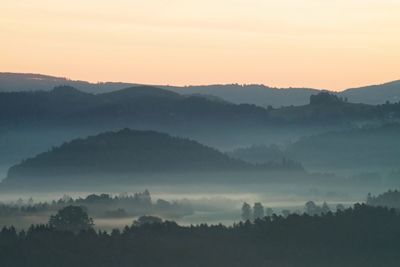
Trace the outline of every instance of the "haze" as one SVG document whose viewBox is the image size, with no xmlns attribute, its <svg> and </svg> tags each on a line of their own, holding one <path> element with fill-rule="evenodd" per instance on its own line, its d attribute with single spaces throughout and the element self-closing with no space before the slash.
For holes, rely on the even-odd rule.
<svg viewBox="0 0 400 267">
<path fill-rule="evenodd" d="M 400 2 L 391 0 L 353 0 L 323 1 L 309 0 L 289 1 L 233 0 L 210 1 L 177 0 L 127 1 L 72 0 L 48 1 L 19 1 L 3 0 L 0 4 L 0 29 L 2 36 L 0 47 L 0 71 L 45 73 L 77 79 L 96 81 L 110 80 L 152 84 L 171 84 L 175 85 L 229 83 L 261 83 L 278 87 L 300 86 L 341 90 L 346 88 L 398 79 L 400 66 L 400 16 Z"/>
</svg>

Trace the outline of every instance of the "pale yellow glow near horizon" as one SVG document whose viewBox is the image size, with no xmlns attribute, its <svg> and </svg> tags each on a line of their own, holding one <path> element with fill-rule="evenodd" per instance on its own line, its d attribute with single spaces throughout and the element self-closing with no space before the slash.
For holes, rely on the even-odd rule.
<svg viewBox="0 0 400 267">
<path fill-rule="evenodd" d="M 400 78 L 400 1 L 394 0 L 174 0 L 116 0 L 112 1 L 94 0 L 0 0 L 0 72 L 19 72 L 40 73 L 92 81 L 121 81 L 141 83 L 181 85 L 227 83 L 254 83 L 280 87 L 310 87 L 340 90 L 351 87 L 380 83 Z"/>
</svg>

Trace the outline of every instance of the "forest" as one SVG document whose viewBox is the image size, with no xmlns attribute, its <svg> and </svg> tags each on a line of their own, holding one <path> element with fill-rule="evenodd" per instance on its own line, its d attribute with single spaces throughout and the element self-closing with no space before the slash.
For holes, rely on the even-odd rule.
<svg viewBox="0 0 400 267">
<path fill-rule="evenodd" d="M 83 210 L 76 206 L 68 206 L 51 217 L 47 225 L 32 225 L 28 230 L 18 232 L 12 227 L 4 227 L 0 233 L 0 266 L 30 266 L 34 267 L 59 266 L 146 266 L 305 266 L 398 266 L 400 237 L 400 215 L 397 210 L 380 207 L 374 207 L 363 204 L 357 204 L 347 209 L 315 215 L 301 214 L 291 214 L 286 217 L 274 215 L 250 221 L 243 221 L 230 226 L 205 224 L 186 226 L 181 226 L 172 221 L 163 221 L 157 217 L 145 216 L 138 219 L 122 230 L 115 230 L 108 232 L 92 230 L 93 222 Z"/>
</svg>

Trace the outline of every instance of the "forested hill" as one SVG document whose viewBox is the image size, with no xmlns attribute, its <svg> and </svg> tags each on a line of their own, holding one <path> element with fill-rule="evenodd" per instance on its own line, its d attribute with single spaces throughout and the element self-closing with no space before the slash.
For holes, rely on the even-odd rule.
<svg viewBox="0 0 400 267">
<path fill-rule="evenodd" d="M 277 88 L 259 84 L 216 84 L 214 85 L 192 86 L 179 87 L 177 86 L 156 86 L 184 95 L 188 95 L 197 94 L 214 96 L 236 104 L 245 103 L 266 107 L 270 105 L 276 108 L 283 106 L 298 105 L 306 105 L 310 96 L 321 92 L 321 89 L 303 88 Z M 66 85 L 71 86 L 87 93 L 94 93 L 99 94 L 116 91 L 121 89 L 138 85 L 134 83 L 116 82 L 108 82 L 92 83 L 85 81 L 73 80 L 65 78 L 39 74 L 19 73 L 12 73 L 0 72 L 0 92 L 40 91 L 38 90 L 51 91 L 54 87 Z M 348 89 L 334 94 L 339 96 L 348 98 L 349 102 L 369 104 L 382 104 L 388 101 L 392 103 L 400 101 L 400 81 L 393 81 L 388 83 Z"/>
<path fill-rule="evenodd" d="M 248 162 L 259 163 L 275 160 L 284 159 L 290 159 L 301 162 L 304 167 L 309 171 L 321 170 L 338 173 L 339 172 L 348 175 L 355 175 L 360 178 L 371 181 L 371 179 L 380 180 L 380 173 L 386 173 L 389 175 L 383 179 L 386 182 L 394 182 L 398 183 L 400 160 L 400 123 L 389 123 L 377 126 L 373 125 L 369 125 L 342 130 L 329 131 L 322 133 L 303 137 L 285 147 L 279 147 L 275 145 L 267 146 L 263 145 L 244 147 L 228 152 L 231 157 L 241 159 Z"/>
<path fill-rule="evenodd" d="M 214 96 L 236 104 L 246 103 L 264 107 L 272 106 L 276 108 L 283 106 L 298 105 L 303 105 L 307 104 L 310 96 L 321 92 L 320 90 L 308 88 L 276 88 L 263 85 L 253 84 L 246 85 L 234 84 L 227 84 L 225 85 L 188 86 L 184 87 L 164 86 L 161 87 L 184 95 L 197 94 L 204 94 Z"/>
<path fill-rule="evenodd" d="M 83 125 L 92 124 L 119 125 L 125 127 L 133 124 L 162 125 L 175 125 L 201 124 L 209 126 L 216 124 L 228 124 L 245 126 L 253 123 L 257 125 L 266 122 L 269 113 L 265 109 L 250 105 L 237 105 L 205 97 L 193 96 L 183 96 L 173 92 L 155 87 L 143 86 L 136 86 L 108 93 L 96 94 L 85 93 L 74 88 L 66 86 L 61 86 L 49 91 L 0 93 L 0 125 L 32 125 L 39 124 L 47 126 Z"/>
<path fill-rule="evenodd" d="M 389 104 L 377 106 L 350 103 L 343 98 L 324 92 L 311 96 L 309 104 L 301 106 L 293 106 L 276 109 L 266 109 L 247 104 L 234 104 L 210 97 L 202 96 L 185 96 L 166 90 L 154 87 L 144 86 L 136 86 L 108 93 L 98 94 L 86 93 L 65 85 L 49 91 L 0 93 L 0 126 L 27 126 L 32 125 L 55 126 L 80 126 L 89 124 L 94 125 L 112 125 L 122 127 L 131 127 L 139 125 L 159 127 L 164 126 L 172 127 L 193 125 L 222 128 L 224 126 L 229 126 L 241 129 L 252 127 L 261 127 L 273 124 L 292 123 L 322 124 L 337 123 L 350 123 L 358 121 L 400 118 L 400 104 Z"/>
<path fill-rule="evenodd" d="M 340 93 L 340 96 L 348 98 L 351 102 L 359 103 L 372 104 L 382 104 L 387 101 L 392 103 L 400 101 L 400 80 L 390 82 L 386 83 L 377 85 L 373 85 L 362 87 L 348 89 Z"/>
<path fill-rule="evenodd" d="M 66 85 L 71 86 L 88 93 L 104 93 L 119 90 L 128 87 L 136 85 L 132 83 L 116 82 L 109 82 L 91 83 L 86 81 L 74 80 L 69 79 L 62 77 L 57 77 L 48 75 L 28 73 L 18 73 L 0 72 L 0 92 L 42 91 L 51 91 L 55 87 L 62 86 Z"/>
<path fill-rule="evenodd" d="M 282 121 L 299 123 L 316 124 L 348 123 L 374 121 L 391 120 L 400 118 L 400 103 L 389 103 L 381 105 L 370 105 L 353 103 L 349 102 L 347 98 L 338 96 L 327 92 L 322 92 L 318 94 L 310 96 L 309 104 L 301 106 L 292 106 L 275 109 L 271 109 L 269 114 L 272 121 Z"/>
<path fill-rule="evenodd" d="M 301 139 L 293 144 L 285 151 L 285 155 L 290 158 L 297 160 L 301 160 L 302 163 L 309 168 L 322 167 L 331 170 L 337 170 L 343 168 L 355 167 L 359 170 L 380 170 L 384 169 L 391 170 L 397 170 L 400 163 L 400 124 L 395 123 L 391 124 L 386 124 L 379 127 L 366 127 L 338 132 L 335 131 L 307 137 Z"/>
<path fill-rule="evenodd" d="M 255 84 L 244 85 L 236 84 L 228 84 L 224 85 L 216 85 L 196 86 L 176 87 L 170 86 L 162 87 L 182 94 L 207 94 L 219 97 L 233 103 L 244 103 L 255 104 L 263 107 L 272 106 L 276 108 L 283 106 L 295 106 L 307 104 L 310 96 L 317 94 L 323 90 L 308 88 L 276 88 Z M 356 88 L 348 89 L 341 92 L 334 92 L 334 94 L 340 97 L 347 98 L 349 102 L 375 105 L 379 104 L 383 104 L 387 101 L 392 103 L 400 101 L 400 81 L 393 81 L 387 83 Z"/>
<path fill-rule="evenodd" d="M 52 177 L 52 179 L 65 175 L 70 176 L 92 174 L 110 174 L 144 172 L 169 172 L 238 170 L 251 169 L 253 166 L 240 160 L 232 159 L 226 155 L 214 149 L 188 139 L 173 137 L 166 134 L 150 131 L 140 131 L 126 129 L 116 132 L 108 132 L 82 139 L 77 139 L 29 159 L 9 169 L 7 180 L 12 181 L 34 177 Z"/>
</svg>

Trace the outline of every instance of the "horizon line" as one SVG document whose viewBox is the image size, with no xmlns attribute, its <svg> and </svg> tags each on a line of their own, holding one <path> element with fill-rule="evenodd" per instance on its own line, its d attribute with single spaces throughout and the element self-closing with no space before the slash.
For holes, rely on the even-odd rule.
<svg viewBox="0 0 400 267">
<path fill-rule="evenodd" d="M 394 80 L 378 83 L 359 85 L 360 86 L 346 88 L 339 90 L 322 88 L 318 88 L 306 86 L 288 86 L 284 87 L 276 86 L 272 86 L 262 83 L 239 83 L 235 82 L 229 83 L 221 83 L 199 84 L 167 84 L 169 83 L 163 84 L 141 83 L 136 82 L 103 80 L 103 81 L 98 80 L 96 81 L 88 79 L 76 79 L 66 76 L 58 74 L 45 74 L 37 72 L 20 72 L 4 71 L 0 71 L 0 75 L 4 74 L 19 75 L 34 75 L 47 77 L 51 78 L 64 79 L 68 81 L 75 82 L 85 82 L 94 85 L 98 84 L 115 83 L 121 83 L 133 85 L 141 85 L 159 87 L 181 87 L 179 88 L 192 87 L 222 86 L 231 85 L 236 85 L 244 87 L 247 86 L 262 86 L 271 89 L 283 90 L 290 89 L 308 89 L 320 91 L 341 92 L 348 90 L 366 87 L 372 86 L 376 86 L 388 84 L 400 81 L 400 78 Z"/>
</svg>

